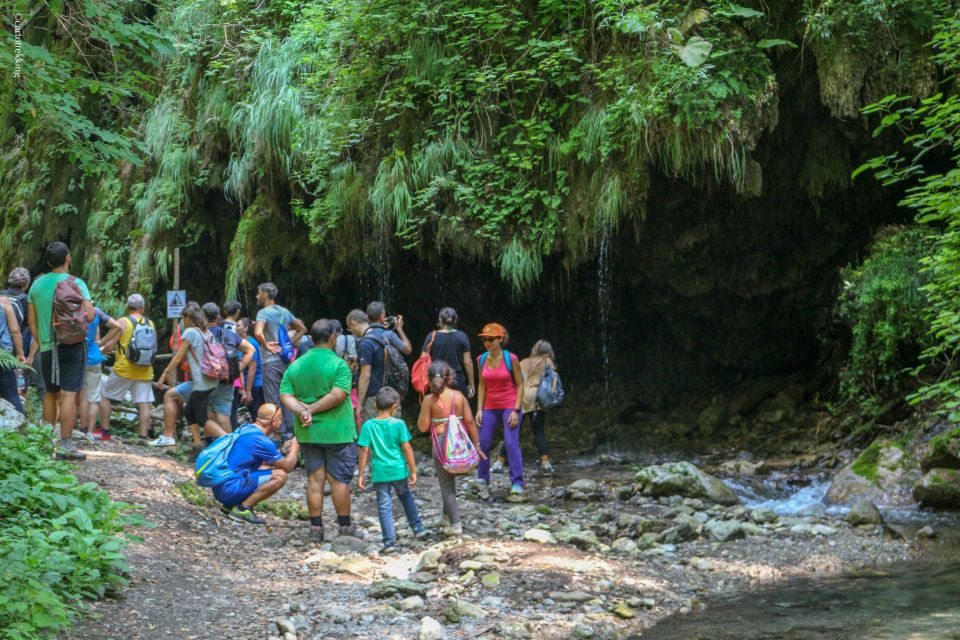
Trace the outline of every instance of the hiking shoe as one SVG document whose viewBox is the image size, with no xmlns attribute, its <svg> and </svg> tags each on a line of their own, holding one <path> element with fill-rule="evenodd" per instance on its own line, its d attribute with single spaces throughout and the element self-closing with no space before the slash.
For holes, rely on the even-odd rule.
<svg viewBox="0 0 960 640">
<path fill-rule="evenodd" d="M 257 516 L 252 509 L 241 505 L 237 505 L 229 513 L 230 517 L 236 520 L 258 525 L 262 525 L 266 524 L 266 520 Z"/>
<path fill-rule="evenodd" d="M 394 544 L 384 545 L 380 551 L 381 555 L 393 555 L 398 553 L 398 548 L 395 542 Z"/>
<path fill-rule="evenodd" d="M 448 535 L 453 536 L 459 536 L 463 535 L 463 528 L 462 523 L 458 523 L 450 526 L 447 531 Z"/>
<path fill-rule="evenodd" d="M 324 530 L 323 526 L 311 526 L 308 536 L 308 540 L 315 543 L 322 544 L 324 541 Z"/>
<path fill-rule="evenodd" d="M 429 535 L 430 533 L 429 529 L 425 528 L 421 528 L 421 529 L 414 531 L 414 534 L 415 538 L 423 538 Z"/>
<path fill-rule="evenodd" d="M 66 440 L 62 440 L 60 446 L 57 448 L 55 456 L 57 460 L 75 460 L 79 461 L 84 460 L 87 458 L 86 454 L 75 449 L 73 444 Z"/>
<path fill-rule="evenodd" d="M 523 485 L 519 483 L 513 483 L 510 494 L 515 495 L 519 495 L 523 493 Z"/>
<path fill-rule="evenodd" d="M 112 437 L 109 431 L 106 431 L 98 427 L 93 433 L 93 437 L 98 441 L 104 442 L 109 441 L 113 438 Z"/>
<path fill-rule="evenodd" d="M 364 533 L 358 528 L 356 524 L 352 524 L 347 526 L 340 526 L 338 536 L 348 536 L 357 538 L 361 540 L 365 539 Z"/>
<path fill-rule="evenodd" d="M 494 473 L 504 473 L 504 465 L 498 458 L 491 467 L 491 471 Z"/>
<path fill-rule="evenodd" d="M 176 446 L 176 440 L 172 437 L 162 435 L 157 438 L 148 442 L 147 445 L 154 447 L 161 447 Z"/>
<path fill-rule="evenodd" d="M 549 460 L 540 462 L 540 471 L 541 475 L 548 476 L 553 475 L 554 472 L 554 468 L 551 462 Z"/>
</svg>

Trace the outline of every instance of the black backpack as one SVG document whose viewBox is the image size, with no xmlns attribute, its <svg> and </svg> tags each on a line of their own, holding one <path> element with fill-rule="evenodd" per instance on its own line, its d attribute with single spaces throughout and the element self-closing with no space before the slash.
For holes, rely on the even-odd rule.
<svg viewBox="0 0 960 640">
<path fill-rule="evenodd" d="M 383 347 L 384 353 L 384 372 L 382 386 L 389 386 L 395 389 L 403 399 L 410 389 L 410 370 L 400 351 L 383 336 L 370 332 L 361 339 L 372 339 Z"/>
<path fill-rule="evenodd" d="M 226 358 L 228 371 L 228 380 L 231 382 L 240 377 L 240 352 L 238 347 L 227 342 L 227 330 L 221 327 L 220 331 L 219 342 L 223 347 Z"/>
</svg>

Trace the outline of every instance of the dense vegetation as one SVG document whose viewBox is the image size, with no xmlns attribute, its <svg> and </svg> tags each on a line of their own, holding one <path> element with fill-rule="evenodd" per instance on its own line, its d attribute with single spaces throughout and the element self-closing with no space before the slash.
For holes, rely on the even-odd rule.
<svg viewBox="0 0 960 640">
<path fill-rule="evenodd" d="M 854 323 L 854 341 L 847 370 L 847 392 L 868 406 L 912 391 L 913 402 L 933 401 L 933 407 L 941 407 L 951 420 L 960 423 L 960 370 L 956 364 L 960 342 L 960 135 L 960 97 L 955 93 L 956 73 L 960 71 L 960 16 L 954 15 L 942 23 L 932 41 L 935 61 L 948 73 L 940 91 L 920 101 L 913 96 L 889 95 L 864 111 L 882 116 L 876 135 L 893 128 L 903 134 L 905 151 L 876 157 L 856 172 L 871 171 L 887 185 L 902 183 L 910 185 L 901 204 L 917 211 L 916 227 L 880 238 L 862 267 L 857 269 L 846 309 Z"/>
<path fill-rule="evenodd" d="M 66 464 L 52 460 L 53 442 L 50 426 L 28 426 L 21 432 L 0 430 L 0 550 L 0 637 L 4 640 L 22 640 L 51 637 L 71 624 L 84 599 L 100 598 L 109 590 L 127 583 L 123 575 L 128 571 L 121 552 L 129 540 L 124 534 L 125 527 L 143 522 L 140 518 L 127 513 L 128 506 L 110 500 L 106 493 L 91 483 L 79 484 Z"/>
</svg>

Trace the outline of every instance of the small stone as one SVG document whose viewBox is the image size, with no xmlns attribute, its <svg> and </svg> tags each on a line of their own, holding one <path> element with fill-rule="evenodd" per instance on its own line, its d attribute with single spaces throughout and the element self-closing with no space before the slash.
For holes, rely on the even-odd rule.
<svg viewBox="0 0 960 640">
<path fill-rule="evenodd" d="M 937 535 L 935 531 L 931 526 L 927 525 L 919 529 L 915 534 L 918 539 L 931 539 L 936 537 Z"/>
<path fill-rule="evenodd" d="M 549 597 L 556 602 L 586 602 L 595 599 L 595 596 L 579 589 L 572 591 L 558 591 L 549 593 Z"/>
<path fill-rule="evenodd" d="M 428 616 L 421 619 L 418 640 L 446 640 L 446 635 L 443 626 L 436 620 Z"/>
<path fill-rule="evenodd" d="M 368 589 L 367 596 L 373 598 L 382 599 L 391 597 L 397 593 L 401 593 L 405 595 L 414 595 L 425 596 L 427 592 L 427 588 L 425 585 L 407 580 L 391 579 L 387 579 L 374 584 Z"/>
<path fill-rule="evenodd" d="M 533 528 L 526 531 L 523 535 L 524 540 L 545 544 L 553 544 L 557 542 L 555 536 L 549 531 L 537 528 Z"/>
<path fill-rule="evenodd" d="M 421 608 L 424 606 L 424 600 L 419 596 L 414 595 L 403 599 L 393 604 L 394 607 L 401 611 L 409 611 Z"/>
<path fill-rule="evenodd" d="M 365 552 L 368 546 L 368 542 L 352 536 L 337 536 L 332 542 L 332 548 L 333 552 L 342 555 L 350 553 L 357 553 L 361 554 Z"/>
<path fill-rule="evenodd" d="M 705 527 L 710 534 L 712 538 L 720 542 L 725 542 L 745 537 L 745 533 L 740 522 L 736 521 L 724 521 L 714 520 L 707 523 Z"/>
<path fill-rule="evenodd" d="M 883 523 L 883 518 L 881 512 L 873 502 L 863 498 L 858 498 L 851 507 L 851 509 L 846 518 L 849 523 L 853 525 L 874 525 Z"/>
<path fill-rule="evenodd" d="M 631 619 L 635 617 L 636 613 L 629 607 L 625 604 L 619 604 L 613 609 L 613 613 L 619 617 L 623 619 Z"/>
<path fill-rule="evenodd" d="M 750 512 L 750 518 L 754 523 L 763 524 L 772 523 L 776 521 L 778 517 L 776 513 L 769 509 L 755 509 Z"/>
<path fill-rule="evenodd" d="M 429 549 L 420 556 L 416 569 L 418 571 L 433 571 L 438 568 L 441 555 L 441 549 Z"/>
<path fill-rule="evenodd" d="M 589 639 L 594 637 L 595 633 L 594 629 L 588 625 L 581 623 L 575 626 L 573 630 L 574 636 L 578 638 L 585 639 Z"/>
<path fill-rule="evenodd" d="M 420 583 L 429 583 L 437 580 L 437 576 L 433 573 L 424 571 L 419 571 L 409 574 L 408 579 L 409 580 Z"/>
<path fill-rule="evenodd" d="M 637 544 L 633 539 L 627 538 L 619 538 L 614 540 L 610 548 L 615 552 L 623 554 L 630 554 L 636 552 L 638 548 Z"/>
<path fill-rule="evenodd" d="M 832 527 L 825 525 L 819 524 L 815 524 L 811 529 L 811 534 L 819 536 L 821 535 L 826 536 L 830 536 L 836 534 L 838 530 Z"/>
<path fill-rule="evenodd" d="M 483 569 L 484 567 L 483 563 L 475 560 L 465 560 L 460 563 L 459 568 L 464 571 L 478 571 Z"/>
<path fill-rule="evenodd" d="M 500 574 L 496 572 L 492 572 L 485 575 L 481 578 L 481 583 L 484 588 L 490 589 L 494 589 L 500 585 Z"/>
<path fill-rule="evenodd" d="M 288 618 L 283 618 L 275 621 L 276 626 L 281 634 L 285 634 L 289 633 L 296 634 L 296 626 L 292 620 Z"/>
<path fill-rule="evenodd" d="M 294 633 L 284 633 L 283 636 L 283 640 L 298 640 L 296 634 Z"/>
<path fill-rule="evenodd" d="M 476 605 L 464 600 L 457 600 L 450 604 L 447 608 L 444 613 L 445 618 L 451 623 L 458 623 L 464 618 L 484 619 L 487 614 L 483 609 Z"/>
<path fill-rule="evenodd" d="M 812 529 L 811 525 L 804 523 L 798 523 L 790 527 L 789 532 L 795 535 L 806 535 L 810 534 Z"/>
</svg>

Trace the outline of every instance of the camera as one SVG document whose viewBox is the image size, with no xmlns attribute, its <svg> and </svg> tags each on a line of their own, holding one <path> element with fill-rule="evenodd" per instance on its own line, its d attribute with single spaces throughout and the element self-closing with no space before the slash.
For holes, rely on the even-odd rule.
<svg viewBox="0 0 960 640">
<path fill-rule="evenodd" d="M 387 317 L 385 325 L 385 329 L 391 330 L 395 329 L 396 324 L 397 316 L 392 315 Z"/>
</svg>

